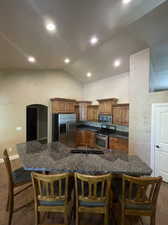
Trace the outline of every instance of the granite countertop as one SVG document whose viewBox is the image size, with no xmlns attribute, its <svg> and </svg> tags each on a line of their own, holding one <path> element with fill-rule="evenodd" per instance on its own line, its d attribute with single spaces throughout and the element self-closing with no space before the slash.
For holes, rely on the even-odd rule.
<svg viewBox="0 0 168 225">
<path fill-rule="evenodd" d="M 115 174 L 125 174 L 139 176 L 147 175 L 151 175 L 152 171 L 138 156 L 130 156 L 123 152 L 118 150 L 105 150 L 103 154 L 99 155 L 93 154 L 74 154 L 70 152 L 72 149 L 61 143 L 57 142 L 46 144 L 43 145 L 36 141 L 24 143 L 17 145 L 17 150 L 23 165 L 26 170 L 41 171 L 46 170 L 44 171 L 59 172 L 79 172 L 87 174 L 101 174 L 109 172 Z"/>
<path fill-rule="evenodd" d="M 77 128 L 77 129 L 82 130 L 86 130 L 93 131 L 97 132 L 100 128 L 95 127 L 91 126 L 82 125 L 78 125 Z"/>
<path fill-rule="evenodd" d="M 109 133 L 108 136 L 118 138 L 128 139 L 128 132 L 115 131 L 117 132 L 113 133 Z M 79 125 L 77 128 L 77 129 L 82 130 L 87 130 L 91 131 L 96 132 L 101 129 L 99 128 L 98 128 L 90 126 L 83 125 Z"/>
</svg>

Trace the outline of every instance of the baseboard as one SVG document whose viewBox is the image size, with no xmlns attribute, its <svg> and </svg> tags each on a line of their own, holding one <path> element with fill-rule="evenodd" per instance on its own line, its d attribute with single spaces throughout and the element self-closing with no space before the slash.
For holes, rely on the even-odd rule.
<svg viewBox="0 0 168 225">
<path fill-rule="evenodd" d="M 11 160 L 14 160 L 19 158 L 19 155 L 17 154 L 15 155 L 9 156 L 10 161 Z M 0 163 L 3 163 L 4 162 L 3 158 L 0 158 Z"/>
</svg>

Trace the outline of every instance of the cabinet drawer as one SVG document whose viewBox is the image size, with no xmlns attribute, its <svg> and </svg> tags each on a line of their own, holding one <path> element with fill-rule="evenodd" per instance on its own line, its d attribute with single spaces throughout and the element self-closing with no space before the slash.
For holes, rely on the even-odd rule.
<svg viewBox="0 0 168 225">
<path fill-rule="evenodd" d="M 109 137 L 109 148 L 115 150 L 122 150 L 126 152 L 128 152 L 128 141 L 127 139 L 117 138 Z"/>
<path fill-rule="evenodd" d="M 110 137 L 109 140 L 110 142 L 114 143 L 118 143 L 119 142 L 119 138 Z"/>
</svg>

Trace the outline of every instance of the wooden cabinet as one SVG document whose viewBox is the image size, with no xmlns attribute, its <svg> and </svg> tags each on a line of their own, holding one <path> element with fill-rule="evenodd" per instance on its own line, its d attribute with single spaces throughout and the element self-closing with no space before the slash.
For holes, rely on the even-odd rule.
<svg viewBox="0 0 168 225">
<path fill-rule="evenodd" d="M 76 132 L 76 146 L 86 146 L 86 132 L 87 131 L 83 130 L 78 129 Z"/>
<path fill-rule="evenodd" d="M 128 139 L 119 138 L 109 137 L 109 149 L 118 150 L 122 150 L 126 152 L 128 152 Z"/>
<path fill-rule="evenodd" d="M 98 112 L 99 106 L 97 105 L 89 105 L 87 111 L 87 120 L 92 121 L 98 121 Z"/>
<path fill-rule="evenodd" d="M 95 144 L 96 138 L 96 133 L 93 131 L 89 131 L 89 129 L 86 133 L 86 138 L 87 146 L 91 148 L 94 148 L 96 143 Z"/>
<path fill-rule="evenodd" d="M 113 123 L 114 124 L 126 126 L 130 125 L 129 124 L 129 104 L 115 104 L 117 105 L 113 105 L 112 109 Z"/>
<path fill-rule="evenodd" d="M 78 129 L 76 133 L 76 146 L 86 146 L 92 148 L 96 147 L 95 146 L 95 135 L 96 135 L 94 131 L 84 130 L 82 130 Z"/>
<path fill-rule="evenodd" d="M 52 105 L 52 113 L 75 113 L 75 110 L 76 100 L 69 99 L 57 98 L 53 98 L 55 99 L 51 99 Z"/>
<path fill-rule="evenodd" d="M 109 99 L 100 99 L 96 100 L 99 102 L 99 114 L 112 114 L 112 108 L 113 104 L 116 104 L 118 100 L 119 99 L 113 98 Z"/>
<path fill-rule="evenodd" d="M 75 108 L 76 120 L 79 121 L 80 119 L 79 109 L 79 105 L 77 104 L 76 103 Z"/>
<path fill-rule="evenodd" d="M 77 109 L 79 114 L 79 120 L 83 120 L 81 121 L 87 120 L 88 106 L 91 105 L 91 101 L 78 101 L 77 104 L 79 108 Z"/>
</svg>

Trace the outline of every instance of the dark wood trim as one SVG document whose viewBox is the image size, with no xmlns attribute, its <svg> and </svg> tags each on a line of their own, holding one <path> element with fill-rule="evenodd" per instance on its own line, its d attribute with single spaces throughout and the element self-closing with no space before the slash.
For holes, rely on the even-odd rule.
<svg viewBox="0 0 168 225">
<path fill-rule="evenodd" d="M 77 101 L 77 103 L 83 103 L 92 104 L 92 101 Z"/>
<path fill-rule="evenodd" d="M 125 103 L 121 104 L 115 104 L 111 106 L 113 107 L 117 107 L 128 106 L 129 108 L 129 103 Z"/>
<path fill-rule="evenodd" d="M 88 107 L 97 107 L 98 109 L 99 105 L 88 105 Z"/>
<path fill-rule="evenodd" d="M 110 101 L 117 102 L 119 100 L 116 98 L 108 98 L 104 99 L 97 99 L 98 102 L 106 101 Z"/>
<path fill-rule="evenodd" d="M 61 101 L 74 102 L 78 102 L 74 99 L 70 99 L 62 98 L 52 98 L 49 100 L 54 101 Z"/>
</svg>

